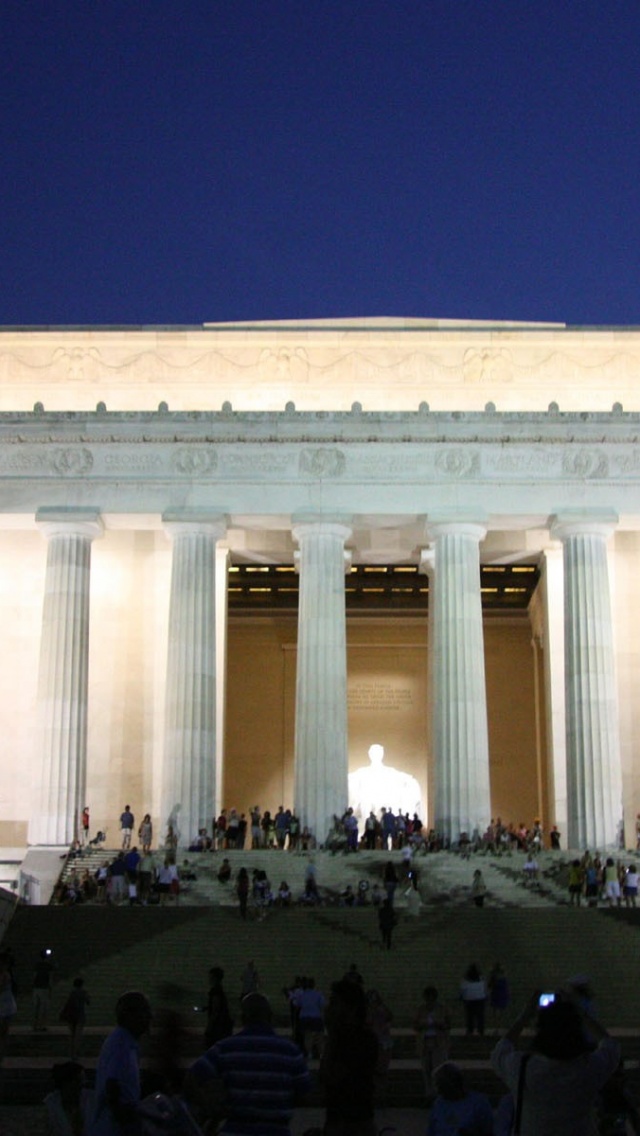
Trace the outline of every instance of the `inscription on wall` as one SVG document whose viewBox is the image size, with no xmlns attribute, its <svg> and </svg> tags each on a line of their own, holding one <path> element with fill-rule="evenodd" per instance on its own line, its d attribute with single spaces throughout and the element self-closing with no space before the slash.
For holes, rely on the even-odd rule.
<svg viewBox="0 0 640 1136">
<path fill-rule="evenodd" d="M 397 711 L 410 709 L 414 706 L 413 690 L 407 686 L 401 686 L 382 680 L 368 680 L 354 683 L 349 686 L 348 693 L 348 710 L 384 710 Z"/>
</svg>

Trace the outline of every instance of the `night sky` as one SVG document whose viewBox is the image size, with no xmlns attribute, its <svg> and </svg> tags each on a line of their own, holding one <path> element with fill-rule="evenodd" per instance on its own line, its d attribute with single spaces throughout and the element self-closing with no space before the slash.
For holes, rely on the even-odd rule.
<svg viewBox="0 0 640 1136">
<path fill-rule="evenodd" d="M 378 315 L 472 319 L 554 320 L 575 324 L 640 325 L 640 3 L 636 0 L 338 0 L 1 0 L 1 89 L 0 325 L 168 324 Z"/>
</svg>

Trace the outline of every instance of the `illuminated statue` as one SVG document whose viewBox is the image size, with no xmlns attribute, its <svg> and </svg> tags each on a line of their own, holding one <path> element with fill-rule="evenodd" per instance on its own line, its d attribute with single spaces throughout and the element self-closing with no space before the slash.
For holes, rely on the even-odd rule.
<svg viewBox="0 0 640 1136">
<path fill-rule="evenodd" d="M 407 813 L 412 817 L 415 812 L 424 819 L 420 786 L 414 777 L 400 770 L 384 765 L 384 747 L 379 744 L 372 744 L 368 751 L 370 766 L 362 767 L 349 774 L 348 782 L 349 794 L 349 805 L 360 819 L 367 817 L 372 810 L 377 816 L 382 807 L 398 812 Z"/>
</svg>

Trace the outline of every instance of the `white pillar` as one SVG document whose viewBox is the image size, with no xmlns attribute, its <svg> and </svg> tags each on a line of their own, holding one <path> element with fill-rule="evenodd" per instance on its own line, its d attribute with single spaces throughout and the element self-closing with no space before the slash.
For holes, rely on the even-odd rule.
<svg viewBox="0 0 640 1136">
<path fill-rule="evenodd" d="M 342 815 L 348 801 L 347 692 L 345 603 L 345 542 L 351 534 L 351 528 L 343 523 L 322 520 L 298 523 L 293 528 L 293 535 L 299 545 L 299 572 L 300 576 L 297 655 L 294 789 L 295 809 L 303 824 L 308 826 L 320 844 L 325 840 L 334 815 Z"/>
<path fill-rule="evenodd" d="M 564 552 L 566 731 L 568 808 L 568 846 L 574 849 L 612 847 L 617 845 L 622 814 L 622 789 L 617 692 L 615 676 L 615 658 L 607 557 L 607 539 L 614 530 L 617 518 L 607 517 L 556 517 L 551 534 L 562 541 Z"/>
<path fill-rule="evenodd" d="M 482 525 L 469 522 L 447 522 L 428 525 L 428 535 L 434 544 L 435 562 L 432 597 L 434 648 L 434 729 L 436 775 L 435 794 L 435 828 L 450 840 L 455 842 L 462 831 L 483 833 L 490 820 L 491 812 L 487 712 L 479 557 L 479 545 L 487 530 Z"/>
<path fill-rule="evenodd" d="M 69 845 L 77 836 L 79 812 L 86 802 L 87 724 L 91 545 L 94 538 L 102 534 L 102 523 L 96 510 L 41 509 L 36 516 L 36 523 L 48 541 L 38 685 L 37 729 L 39 778 L 35 794 L 35 809 L 30 822 L 29 841 L 33 844 Z"/>
<path fill-rule="evenodd" d="M 564 639 L 564 606 L 563 555 L 561 547 L 543 549 L 541 585 L 543 589 L 544 607 L 544 651 L 547 739 L 547 747 L 550 765 L 549 772 L 552 780 L 551 793 L 553 805 L 553 821 L 559 828 L 565 846 L 567 838 L 567 766 L 566 741 Z"/>
<path fill-rule="evenodd" d="M 173 543 L 169 620 L 163 779 L 163 825 L 170 821 L 186 846 L 202 827 L 209 827 L 218 805 L 215 795 L 216 783 L 216 542 L 225 535 L 226 527 L 223 516 L 166 514 L 162 519 Z"/>
<path fill-rule="evenodd" d="M 422 819 L 426 829 L 434 827 L 433 804 L 435 797 L 434 790 L 436 778 L 434 767 L 434 756 L 436 751 L 435 728 L 434 660 L 435 656 L 434 616 L 435 574 L 435 553 L 433 548 L 421 549 L 419 571 L 427 576 L 429 589 L 427 630 L 428 634 L 427 653 L 427 676 L 428 746 L 426 777 L 428 789 L 426 814 Z"/>
</svg>

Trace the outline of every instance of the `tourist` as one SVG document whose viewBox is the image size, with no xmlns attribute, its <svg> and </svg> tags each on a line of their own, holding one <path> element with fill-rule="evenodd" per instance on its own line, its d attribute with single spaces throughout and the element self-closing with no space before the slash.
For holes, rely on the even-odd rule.
<svg viewBox="0 0 640 1136">
<path fill-rule="evenodd" d="M 287 1136 L 294 1107 L 309 1091 L 310 1080 L 304 1057 L 299 1048 L 289 1039 L 278 1035 L 273 1028 L 270 1004 L 264 996 L 254 992 L 242 998 L 242 1029 L 232 1036 L 220 1040 L 192 1065 L 185 1079 L 184 1092 L 197 1118 L 203 1122 L 219 1120 L 221 1111 L 224 1118 L 217 1131 L 221 1133 L 242 1133 L 246 1136 L 259 1136 L 271 1132 Z"/>
<path fill-rule="evenodd" d="M 378 1065 L 378 1041 L 367 1021 L 367 1001 L 362 988 L 355 982 L 342 980 L 334 983 L 326 1012 L 326 1037 L 319 1075 L 326 1107 L 326 1117 L 323 1132 L 327 1136 L 375 1136 L 374 1109 L 375 1082 Z"/>
<path fill-rule="evenodd" d="M 130 809 L 130 805 L 126 804 L 120 818 L 120 827 L 122 835 L 122 849 L 127 850 L 131 844 L 131 838 L 134 825 L 134 816 Z"/>
<path fill-rule="evenodd" d="M 551 850 L 557 851 L 560 850 L 561 833 L 558 830 L 556 825 L 553 825 L 549 833 Z"/>
<path fill-rule="evenodd" d="M 570 901 L 570 905 L 580 907 L 584 880 L 584 870 L 579 859 L 574 859 L 569 866 L 568 882 L 568 886 Z"/>
<path fill-rule="evenodd" d="M 383 948 L 391 949 L 392 945 L 392 936 L 394 927 L 396 926 L 397 920 L 393 905 L 388 897 L 383 900 L 378 910 L 378 924 L 382 940 Z"/>
<path fill-rule="evenodd" d="M 89 1132 L 91 1136 L 128 1136 L 136 1131 L 137 1108 L 140 1100 L 140 1082 L 138 1044 L 139 1038 L 148 1030 L 151 1020 L 151 1011 L 147 998 L 139 991 L 130 991 L 120 997 L 116 1005 L 116 1027 L 108 1036 L 101 1049 L 96 1071 L 94 1112 Z"/>
<path fill-rule="evenodd" d="M 392 861 L 388 860 L 385 865 L 383 872 L 383 884 L 387 898 L 391 906 L 393 906 L 396 889 L 399 881 L 395 867 Z"/>
<path fill-rule="evenodd" d="M 386 1076 L 390 1065 L 393 1042 L 391 1030 L 393 1015 L 377 989 L 371 989 L 366 993 L 367 1007 L 367 1023 L 376 1037 L 378 1044 L 378 1060 L 376 1072 L 379 1079 Z"/>
<path fill-rule="evenodd" d="M 517 1107 L 522 1064 L 527 1063 L 520 1095 L 521 1119 L 518 1131 L 529 1136 L 554 1136 L 558 1133 L 585 1136 L 593 1132 L 593 1109 L 598 1093 L 616 1070 L 620 1057 L 620 1047 L 601 1024 L 585 1012 L 578 1000 L 568 992 L 552 995 L 552 1001 L 540 1008 L 538 991 L 529 1000 L 520 1015 L 494 1049 L 491 1058 L 492 1067 L 512 1092 Z M 526 1026 L 537 1018 L 530 1053 L 517 1050 L 516 1044 Z M 587 1031 L 598 1040 L 596 1048 L 586 1038 Z"/>
<path fill-rule="evenodd" d="M 414 1017 L 414 1028 L 419 1059 L 421 1064 L 427 1101 L 431 1103 L 437 1091 L 433 1077 L 435 1069 L 449 1058 L 449 1050 L 451 1021 L 445 1007 L 440 1003 L 437 988 L 430 984 L 423 990 L 423 999 Z"/>
<path fill-rule="evenodd" d="M 144 905 L 147 905 L 151 896 L 156 870 L 155 860 L 153 855 L 150 850 L 143 851 L 138 867 L 138 893 L 140 902 Z"/>
<path fill-rule="evenodd" d="M 217 874 L 217 878 L 220 883 L 224 884 L 228 883 L 231 877 L 231 868 L 229 859 L 225 857 L 222 862 Z"/>
<path fill-rule="evenodd" d="M 81 818 L 82 844 L 86 847 L 89 841 L 90 821 L 90 810 L 88 805 L 85 805 L 82 811 Z"/>
<path fill-rule="evenodd" d="M 247 909 L 249 893 L 249 879 L 246 867 L 242 866 L 239 870 L 236 881 L 236 893 L 238 897 L 241 918 L 246 921 L 247 915 Z"/>
<path fill-rule="evenodd" d="M 85 1087 L 85 1072 L 83 1066 L 74 1061 L 55 1064 L 52 1069 L 53 1091 L 45 1096 L 44 1101 L 47 1117 L 49 1136 L 88 1136 L 93 1108 L 93 1093 Z"/>
<path fill-rule="evenodd" d="M 172 886 L 175 876 L 174 872 L 175 864 L 168 855 L 157 872 L 157 886 L 160 905 L 163 906 L 168 903 L 172 890 Z"/>
<path fill-rule="evenodd" d="M 107 887 L 109 876 L 109 863 L 106 859 L 98 868 L 95 873 L 95 877 L 97 888 L 96 894 L 98 903 L 105 903 L 107 899 Z"/>
<path fill-rule="evenodd" d="M 282 880 L 277 891 L 276 902 L 279 907 L 290 907 L 292 903 L 292 892 L 286 880 Z"/>
<path fill-rule="evenodd" d="M 475 906 L 480 908 L 483 907 L 487 892 L 487 888 L 482 873 L 480 869 L 476 869 L 473 874 L 471 889 L 471 898 Z"/>
<path fill-rule="evenodd" d="M 500 962 L 495 962 L 489 974 L 487 983 L 489 998 L 489 1003 L 492 1013 L 492 1023 L 496 1031 L 501 1026 L 505 1012 L 510 1003 L 510 990 L 505 970 Z"/>
<path fill-rule="evenodd" d="M 33 1031 L 46 1032 L 51 998 L 52 978 L 54 967 L 52 956 L 53 952 L 50 948 L 44 948 L 40 953 L 34 974 L 33 989 Z"/>
<path fill-rule="evenodd" d="M 618 869 L 612 857 L 608 857 L 606 861 L 603 875 L 604 891 L 604 896 L 610 908 L 615 906 L 621 907 L 621 890 L 618 875 Z"/>
<path fill-rule="evenodd" d="M 72 988 L 66 1000 L 60 1013 L 60 1020 L 68 1026 L 70 1038 L 70 1056 L 72 1061 L 79 1057 L 86 1018 L 86 1011 L 91 998 L 84 988 L 84 981 L 82 977 L 76 977 L 73 982 Z"/>
<path fill-rule="evenodd" d="M 233 1022 L 229 1008 L 226 994 L 223 988 L 224 970 L 217 965 L 209 970 L 209 987 L 206 1006 L 207 1020 L 204 1035 L 207 1048 L 224 1038 L 231 1035 L 233 1031 Z"/>
<path fill-rule="evenodd" d="M 226 809 L 222 809 L 215 823 L 214 829 L 216 846 L 217 850 L 221 850 L 226 847 L 227 821 Z"/>
<path fill-rule="evenodd" d="M 485 1010 L 487 994 L 486 984 L 477 965 L 473 963 L 468 967 L 460 987 L 460 995 L 464 1008 L 466 1031 L 467 1036 L 472 1036 L 476 1030 L 480 1037 L 484 1036 L 485 1025 Z"/>
<path fill-rule="evenodd" d="M 298 1010 L 298 1023 L 303 1052 L 307 1057 L 308 1047 L 308 1041 L 310 1039 L 311 1055 L 316 1058 L 320 1056 L 322 1048 L 324 1024 L 323 1019 L 325 1004 L 324 994 L 316 988 L 314 977 L 303 978 L 301 988 L 296 993 L 296 1003 Z"/>
<path fill-rule="evenodd" d="M 625 873 L 623 890 L 626 907 L 636 907 L 638 891 L 638 874 L 636 864 L 630 864 L 627 868 Z"/>
<path fill-rule="evenodd" d="M 139 827 L 138 834 L 142 849 L 143 855 L 150 853 L 152 842 L 153 829 L 150 814 L 145 814 Z"/>
<path fill-rule="evenodd" d="M 523 866 L 524 881 L 526 886 L 537 881 L 538 876 L 539 866 L 532 850 L 527 853 L 527 857 Z"/>
<path fill-rule="evenodd" d="M 459 1067 L 449 1061 L 435 1069 L 434 1082 L 437 1094 L 432 1105 L 427 1126 L 427 1136 L 451 1136 L 456 1133 L 468 1133 L 474 1136 L 493 1136 L 493 1111 L 487 1095 L 466 1088 L 463 1071 Z"/>
<path fill-rule="evenodd" d="M 109 881 L 110 891 L 109 898 L 112 903 L 118 904 L 125 898 L 126 882 L 126 876 L 125 853 L 120 851 L 110 865 L 109 870 Z"/>
<path fill-rule="evenodd" d="M 250 813 L 251 831 L 251 846 L 254 850 L 259 849 L 262 845 L 261 813 L 258 805 L 255 805 Z"/>
</svg>

